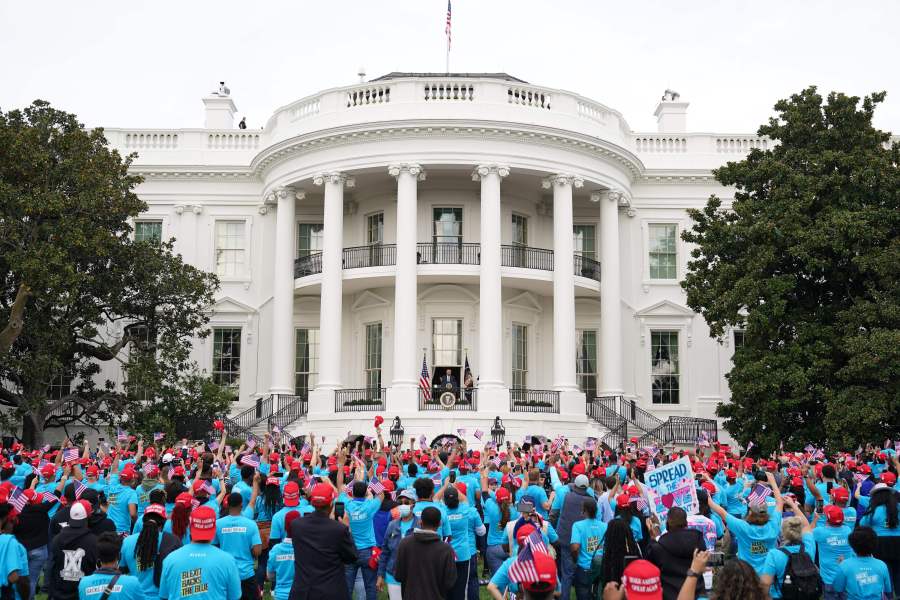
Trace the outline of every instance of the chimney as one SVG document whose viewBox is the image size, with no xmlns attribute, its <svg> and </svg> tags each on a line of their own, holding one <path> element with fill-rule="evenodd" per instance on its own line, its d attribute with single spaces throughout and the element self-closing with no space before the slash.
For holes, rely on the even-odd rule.
<svg viewBox="0 0 900 600">
<path fill-rule="evenodd" d="M 236 112 L 236 107 L 230 96 L 230 90 L 226 87 L 224 82 L 219 82 L 218 89 L 212 92 L 207 96 L 202 99 L 205 109 L 205 118 L 204 127 L 207 129 L 234 129 L 234 116 Z"/>
<path fill-rule="evenodd" d="M 690 103 L 680 101 L 680 96 L 677 92 L 667 89 L 662 97 L 655 110 L 654 114 L 657 118 L 658 128 L 658 133 L 684 133 L 686 129 L 687 108 Z"/>
</svg>

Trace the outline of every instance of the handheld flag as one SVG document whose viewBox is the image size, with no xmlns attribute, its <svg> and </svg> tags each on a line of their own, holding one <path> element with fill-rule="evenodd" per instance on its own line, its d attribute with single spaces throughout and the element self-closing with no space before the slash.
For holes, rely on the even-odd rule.
<svg viewBox="0 0 900 600">
<path fill-rule="evenodd" d="M 76 499 L 80 499 L 83 493 L 88 489 L 86 485 L 80 480 L 74 480 L 74 491 Z"/>
<path fill-rule="evenodd" d="M 369 483 L 368 488 L 372 491 L 373 495 L 384 493 L 385 490 L 381 482 L 376 479 L 374 479 Z"/>
<path fill-rule="evenodd" d="M 155 432 L 153 435 L 153 439 L 154 443 L 160 441 L 165 438 L 165 433 L 161 432 Z"/>
<path fill-rule="evenodd" d="M 508 569 L 508 576 L 510 581 L 518 583 L 529 582 L 533 582 L 538 580 L 538 576 L 534 559 L 534 554 L 530 544 L 526 543 Z"/>
<path fill-rule="evenodd" d="M 28 500 L 21 488 L 16 487 L 10 495 L 8 499 L 8 503 L 13 506 L 17 512 L 22 512 Z"/>
<path fill-rule="evenodd" d="M 63 452 L 63 459 L 65 463 L 68 463 L 77 461 L 79 457 L 79 452 L 78 448 L 74 447 L 68 447 Z"/>
<path fill-rule="evenodd" d="M 260 464 L 259 456 L 254 453 L 250 453 L 244 455 L 240 460 L 240 464 L 250 466 L 254 468 L 259 468 Z"/>
<path fill-rule="evenodd" d="M 120 428 L 117 428 L 117 440 L 121 442 L 126 441 L 128 440 L 128 436 L 127 432 Z"/>
<path fill-rule="evenodd" d="M 759 484 L 757 484 L 748 496 L 747 499 L 747 504 L 751 506 L 756 505 L 761 505 L 766 503 L 766 498 L 774 493 L 769 487 Z"/>
</svg>

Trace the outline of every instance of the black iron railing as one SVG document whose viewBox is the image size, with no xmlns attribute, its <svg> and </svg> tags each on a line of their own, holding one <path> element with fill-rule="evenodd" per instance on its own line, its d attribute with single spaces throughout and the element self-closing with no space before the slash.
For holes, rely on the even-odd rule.
<svg viewBox="0 0 900 600">
<path fill-rule="evenodd" d="M 322 253 L 316 253 L 299 258 L 294 261 L 294 277 L 299 278 L 322 272 Z"/>
<path fill-rule="evenodd" d="M 601 279 L 601 266 L 599 262 L 591 258 L 577 254 L 574 254 L 574 275 L 589 278 L 599 282 Z"/>
<path fill-rule="evenodd" d="M 419 388 L 418 393 L 420 411 L 473 411 L 477 410 L 477 388 L 460 389 L 448 389 L 443 387 L 435 386 L 430 390 L 430 394 L 427 398 L 423 389 Z M 442 404 L 442 395 L 447 393 L 452 394 L 452 399 L 448 396 L 443 398 Z"/>
<path fill-rule="evenodd" d="M 559 391 L 549 390 L 541 390 L 519 389 L 510 389 L 510 412 L 560 413 L 559 401 L 560 395 Z"/>
<path fill-rule="evenodd" d="M 435 242 L 431 243 L 417 243 L 417 264 L 459 264 L 476 265 L 480 264 L 480 243 L 456 243 Z"/>
<path fill-rule="evenodd" d="M 515 245 L 501 245 L 501 265 L 507 267 L 514 267 L 552 271 L 554 266 L 554 256 L 552 250 Z"/>
<path fill-rule="evenodd" d="M 639 407 L 634 400 L 626 399 L 622 396 L 606 396 L 595 399 L 608 408 L 616 412 L 645 434 L 658 429 L 664 424 L 664 421 L 651 413 Z"/>
<path fill-rule="evenodd" d="M 250 428 L 241 426 L 229 417 L 224 416 L 220 418 L 224 425 L 224 430 L 221 432 L 223 437 L 236 437 L 246 439 L 251 433 Z"/>
<path fill-rule="evenodd" d="M 662 425 L 641 437 L 641 443 L 658 440 L 664 443 L 672 443 L 690 445 L 696 444 L 701 436 L 701 432 L 705 432 L 707 440 L 711 443 L 717 440 L 718 424 L 716 420 L 693 417 L 670 416 Z"/>
<path fill-rule="evenodd" d="M 611 449 L 621 449 L 628 436 L 628 422 L 623 420 L 619 425 L 610 430 L 600 439 L 600 443 Z"/>
<path fill-rule="evenodd" d="M 308 396 L 303 396 L 279 394 L 277 397 L 277 409 L 268 419 L 268 429 L 272 430 L 275 425 L 280 429 L 294 422 L 302 416 L 308 414 Z"/>
<path fill-rule="evenodd" d="M 267 419 L 272 415 L 274 404 L 274 397 L 271 395 L 265 397 L 256 399 L 254 405 L 240 413 L 228 418 L 235 426 L 249 431 L 255 425 Z"/>
<path fill-rule="evenodd" d="M 392 266 L 396 264 L 396 245 L 392 244 L 372 244 L 372 245 L 353 247 L 343 249 L 343 269 L 349 269 L 383 266 Z"/>
<path fill-rule="evenodd" d="M 374 387 L 366 387 L 368 388 L 348 389 L 335 390 L 335 412 L 354 412 L 377 411 L 385 411 L 385 406 L 386 388 Z"/>
</svg>

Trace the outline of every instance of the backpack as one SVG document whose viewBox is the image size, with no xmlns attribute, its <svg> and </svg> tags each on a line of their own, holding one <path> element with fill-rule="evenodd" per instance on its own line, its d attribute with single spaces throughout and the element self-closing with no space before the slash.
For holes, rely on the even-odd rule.
<svg viewBox="0 0 900 600">
<path fill-rule="evenodd" d="M 792 553 L 783 548 L 778 549 L 788 557 L 783 580 L 778 586 L 785 600 L 817 600 L 821 597 L 823 588 L 818 569 L 810 556 L 802 548 L 796 553 Z"/>
</svg>

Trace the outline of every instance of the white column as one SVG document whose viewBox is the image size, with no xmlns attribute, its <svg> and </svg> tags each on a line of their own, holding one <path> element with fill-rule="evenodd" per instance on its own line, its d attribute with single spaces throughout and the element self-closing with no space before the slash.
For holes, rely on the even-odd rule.
<svg viewBox="0 0 900 600">
<path fill-rule="evenodd" d="M 618 208 L 622 193 L 617 191 L 610 191 L 604 194 L 600 192 L 598 200 L 601 204 L 601 291 L 600 370 L 599 395 L 620 395 L 624 393 L 623 380 L 622 353 L 620 271 L 620 260 Z"/>
<path fill-rule="evenodd" d="M 344 173 L 336 172 L 316 174 L 313 180 L 315 185 L 324 185 L 324 209 L 320 320 L 320 363 L 317 389 L 336 389 L 341 387 L 341 369 L 343 362 L 341 347 L 342 337 L 342 275 L 344 186 L 352 187 L 355 181 Z"/>
<path fill-rule="evenodd" d="M 416 270 L 417 218 L 417 182 L 424 179 L 425 175 L 420 164 L 405 163 L 389 166 L 389 174 L 397 179 L 396 255 L 394 337 L 393 350 L 393 388 L 418 388 L 419 358 L 417 354 L 416 336 L 417 318 L 417 274 Z"/>
<path fill-rule="evenodd" d="M 503 388 L 503 359 L 502 342 L 503 338 L 501 264 L 501 179 L 509 174 L 509 168 L 505 166 L 491 165 L 479 165 L 473 173 L 473 180 L 481 182 L 480 224 L 480 245 L 479 350 L 478 362 L 479 390 Z"/>
<path fill-rule="evenodd" d="M 271 342 L 271 378 L 269 391 L 273 394 L 294 394 L 294 339 L 293 316 L 294 284 L 295 200 L 301 200 L 305 197 L 302 192 L 295 192 L 292 188 L 280 187 L 267 196 L 267 204 L 277 205 L 276 218 L 275 247 L 273 274 L 273 322 Z"/>
<path fill-rule="evenodd" d="M 584 184 L 582 179 L 570 174 L 558 174 L 547 178 L 542 182 L 545 188 L 553 188 L 554 261 L 553 284 L 553 388 L 560 391 L 577 391 L 575 354 L 574 256 L 573 227 L 573 187 L 579 188 Z"/>
</svg>

